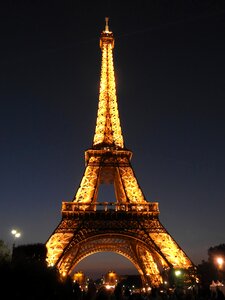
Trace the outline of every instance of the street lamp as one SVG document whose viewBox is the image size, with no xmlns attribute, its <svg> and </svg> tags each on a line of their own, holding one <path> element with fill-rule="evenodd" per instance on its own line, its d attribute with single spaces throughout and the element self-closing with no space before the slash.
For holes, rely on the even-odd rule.
<svg viewBox="0 0 225 300">
<path fill-rule="evenodd" d="M 14 235 L 15 238 L 19 238 L 21 235 L 22 234 L 18 231 L 14 229 L 11 231 L 12 235 Z"/>
<path fill-rule="evenodd" d="M 181 273 L 181 270 L 175 270 L 175 275 L 176 277 L 180 277 Z"/>
<path fill-rule="evenodd" d="M 216 261 L 218 265 L 218 269 L 220 269 L 221 270 L 223 266 L 224 262 L 224 259 L 222 257 L 218 257 L 217 256 Z"/>
<path fill-rule="evenodd" d="M 13 236 L 15 240 L 14 239 L 13 245 L 13 249 L 15 246 L 15 241 L 16 239 L 21 237 L 21 232 L 17 231 L 19 230 L 13 229 L 12 228 L 11 233 Z"/>
<path fill-rule="evenodd" d="M 215 258 L 217 259 L 215 260 L 218 267 L 218 278 L 221 282 L 223 275 L 222 277 L 222 273 L 224 261 L 223 257 L 220 256 Z"/>
<path fill-rule="evenodd" d="M 184 284 L 184 274 L 182 270 L 178 269 L 177 268 L 174 272 L 174 282 L 176 286 L 182 288 Z"/>
</svg>

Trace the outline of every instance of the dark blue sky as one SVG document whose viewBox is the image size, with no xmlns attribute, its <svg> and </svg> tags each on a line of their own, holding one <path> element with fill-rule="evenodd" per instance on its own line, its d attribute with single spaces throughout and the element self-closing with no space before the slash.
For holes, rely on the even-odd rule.
<svg viewBox="0 0 225 300">
<path fill-rule="evenodd" d="M 0 33 L 1 37 L 0 58 L 0 183 L 0 237 L 10 245 L 13 241 L 9 231 L 15 226 L 23 232 L 19 244 L 46 242 L 61 219 L 61 201 L 72 199 L 78 187 L 84 171 L 84 151 L 92 145 L 97 110 L 101 57 L 99 45 L 99 36 L 104 27 L 104 16 L 110 15 L 110 27 L 115 36 L 114 62 L 115 66 L 119 111 L 126 147 L 133 151 L 132 165 L 147 200 L 159 202 L 160 220 L 173 237 L 195 263 L 207 258 L 207 248 L 224 242 L 225 218 L 225 42 L 225 1 L 138 1 L 36 1 L 1 3 Z M 118 262 L 114 255 L 102 256 L 97 258 L 125 267 L 124 273 L 130 266 Z M 89 268 L 96 268 L 89 263 Z"/>
</svg>

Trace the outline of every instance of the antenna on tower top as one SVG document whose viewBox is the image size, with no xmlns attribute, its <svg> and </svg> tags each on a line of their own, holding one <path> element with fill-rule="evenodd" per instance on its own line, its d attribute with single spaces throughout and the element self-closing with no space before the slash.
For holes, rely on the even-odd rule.
<svg viewBox="0 0 225 300">
<path fill-rule="evenodd" d="M 105 17 L 106 24 L 105 27 L 105 31 L 108 32 L 109 32 L 109 26 L 108 25 L 109 17 Z"/>
</svg>

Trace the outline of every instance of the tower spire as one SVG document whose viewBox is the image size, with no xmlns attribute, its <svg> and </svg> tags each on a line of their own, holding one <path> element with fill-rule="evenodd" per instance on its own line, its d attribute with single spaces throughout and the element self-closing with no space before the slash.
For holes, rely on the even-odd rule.
<svg viewBox="0 0 225 300">
<path fill-rule="evenodd" d="M 108 20 L 108 16 L 105 19 L 106 22 L 105 29 L 101 34 L 100 41 L 100 47 L 102 51 L 101 75 L 100 79 L 99 100 L 96 125 L 93 144 L 93 147 L 101 149 L 102 147 L 119 148 L 124 148 L 124 143 L 120 123 L 117 100 L 115 79 L 113 59 L 113 55 L 114 41 L 113 33 L 109 31 Z"/>
<path fill-rule="evenodd" d="M 109 17 L 105 17 L 106 24 L 105 27 L 105 32 L 109 32 L 109 26 L 108 25 Z"/>
</svg>

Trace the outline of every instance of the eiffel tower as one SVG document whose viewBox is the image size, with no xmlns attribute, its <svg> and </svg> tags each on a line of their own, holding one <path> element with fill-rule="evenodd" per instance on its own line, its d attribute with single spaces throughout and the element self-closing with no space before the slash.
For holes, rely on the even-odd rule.
<svg viewBox="0 0 225 300">
<path fill-rule="evenodd" d="M 47 251 L 47 265 L 57 267 L 62 276 L 70 275 L 77 264 L 86 257 L 95 253 L 108 251 L 117 253 L 127 258 L 136 268 L 140 274 L 144 283 L 153 286 L 158 286 L 163 282 L 162 274 L 164 270 L 179 269 L 188 269 L 194 267 L 192 262 L 159 221 L 159 212 L 158 203 L 147 201 L 137 180 L 131 165 L 132 152 L 125 148 L 121 128 L 117 101 L 113 59 L 114 38 L 113 33 L 109 30 L 108 19 L 106 17 L 106 25 L 100 37 L 100 46 L 102 53 L 102 57 L 99 98 L 96 127 L 92 147 L 85 152 L 85 171 L 79 187 L 72 202 L 62 202 L 62 219 L 46 243 Z M 98 192 L 101 184 L 114 184 L 115 202 L 98 202 Z"/>
</svg>

